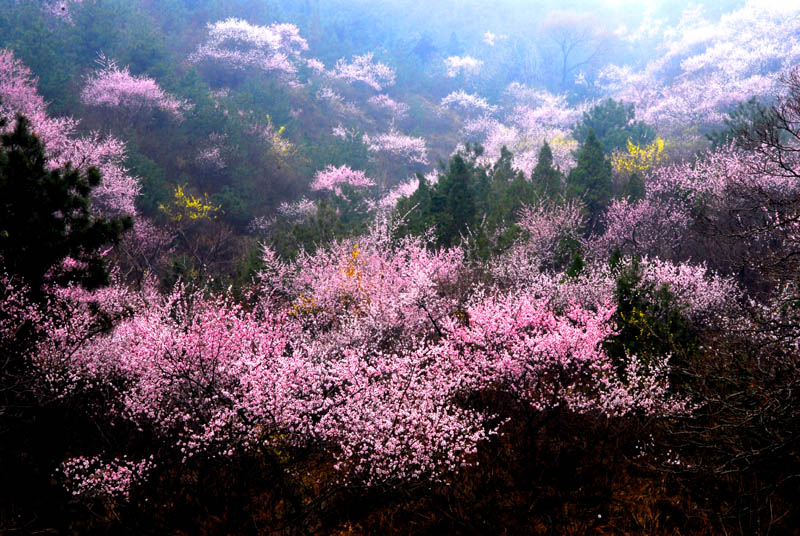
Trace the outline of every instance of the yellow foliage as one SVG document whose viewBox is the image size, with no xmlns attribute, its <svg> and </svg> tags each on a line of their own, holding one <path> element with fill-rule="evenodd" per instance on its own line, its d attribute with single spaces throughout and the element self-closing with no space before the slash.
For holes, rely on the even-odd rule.
<svg viewBox="0 0 800 536">
<path fill-rule="evenodd" d="M 217 214 L 221 209 L 221 205 L 214 206 L 211 202 L 207 193 L 204 193 L 202 197 L 196 197 L 190 194 L 186 194 L 181 186 L 177 186 L 174 192 L 174 200 L 169 204 L 159 204 L 159 209 L 174 221 L 179 222 L 186 220 L 215 219 Z"/>
<path fill-rule="evenodd" d="M 341 294 L 338 298 L 340 306 L 350 308 L 353 313 L 357 314 L 361 312 L 362 303 L 370 304 L 370 300 L 362 284 L 362 273 L 359 259 L 361 255 L 360 247 L 356 242 L 349 254 L 345 254 L 343 260 L 342 273 L 347 279 L 355 282 L 355 288 L 349 284 L 343 285 Z M 301 293 L 287 314 L 291 317 L 297 318 L 306 315 L 313 315 L 322 312 L 323 308 L 319 306 L 313 297 L 308 297 Z"/>
<path fill-rule="evenodd" d="M 664 158 L 663 152 L 665 145 L 664 139 L 657 138 L 654 142 L 643 147 L 632 143 L 629 139 L 627 143 L 627 152 L 623 153 L 615 153 L 612 157 L 612 164 L 615 170 L 622 172 L 637 173 L 643 173 L 651 169 Z"/>
<path fill-rule="evenodd" d="M 266 114 L 267 125 L 266 132 L 273 149 L 279 153 L 286 155 L 294 151 L 294 147 L 293 144 L 283 137 L 286 128 L 285 124 L 276 129 L 270 115 Z"/>
<path fill-rule="evenodd" d="M 318 313 L 321 309 L 317 306 L 313 297 L 307 297 L 300 293 L 298 300 L 292 307 L 288 314 L 291 317 L 299 317 L 303 315 L 309 315 Z"/>
<path fill-rule="evenodd" d="M 357 242 L 353 247 L 349 258 L 347 267 L 345 270 L 345 275 L 351 279 L 355 277 L 360 281 L 361 279 L 361 274 L 359 269 L 358 271 L 358 259 L 360 255 L 360 250 Z"/>
<path fill-rule="evenodd" d="M 361 309 L 361 304 L 369 304 L 371 301 L 369 295 L 368 290 L 364 288 L 362 281 L 362 274 L 361 263 L 359 260 L 361 253 L 358 242 L 353 245 L 349 256 L 345 259 L 346 264 L 343 270 L 345 276 L 349 279 L 355 281 L 355 289 L 347 289 L 342 297 L 342 302 L 348 304 L 348 306 L 354 307 L 353 312 L 358 313 Z"/>
<path fill-rule="evenodd" d="M 551 146 L 565 149 L 570 150 L 574 150 L 578 145 L 577 141 L 569 137 L 555 136 L 550 143 Z"/>
</svg>

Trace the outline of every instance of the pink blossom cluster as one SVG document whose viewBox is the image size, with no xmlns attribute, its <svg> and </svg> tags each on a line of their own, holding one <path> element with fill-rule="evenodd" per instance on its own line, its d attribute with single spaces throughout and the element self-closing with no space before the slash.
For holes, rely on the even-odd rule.
<svg viewBox="0 0 800 536">
<path fill-rule="evenodd" d="M 398 200 L 404 197 L 409 197 L 415 193 L 419 186 L 419 180 L 415 177 L 398 185 L 393 188 L 379 200 L 377 204 L 379 208 L 390 210 L 394 208 L 397 204 Z"/>
<path fill-rule="evenodd" d="M 369 485 L 439 475 L 459 468 L 486 435 L 480 414 L 458 406 L 453 399 L 460 385 L 457 375 L 449 374 L 447 360 L 431 361 L 432 350 L 399 340 L 394 351 L 385 345 L 394 330 L 411 320 L 408 331 L 427 332 L 444 311 L 440 310 L 439 283 L 452 280 L 459 252 L 430 253 L 422 242 L 409 240 L 393 253 L 390 232 L 379 232 L 357 244 L 342 244 L 312 256 L 303 254 L 295 267 L 278 267 L 276 282 L 292 294 L 284 312 L 246 311 L 224 298 L 208 299 L 200 292 L 187 295 L 181 288 L 168 297 L 149 296 L 109 334 L 87 335 L 86 329 L 54 330 L 48 348 L 51 361 L 37 361 L 42 368 L 68 364 L 74 381 L 110 382 L 121 387 L 119 415 L 149 428 L 183 456 L 232 456 L 241 449 L 266 443 L 281 448 L 313 444 L 327 445 L 344 477 Z M 105 466 L 97 472 L 87 460 L 85 484 L 87 491 L 101 487 L 106 476 L 116 483 L 118 477 Z M 265 253 L 266 273 L 277 260 Z M 325 327 L 321 314 L 332 319 L 336 328 Z M 85 342 L 77 348 L 72 344 L 80 337 Z"/>
<path fill-rule="evenodd" d="M 479 139 L 483 139 L 490 133 L 499 128 L 500 122 L 487 113 L 475 118 L 466 118 L 461 129 L 461 134 L 463 138 L 471 140 Z"/>
<path fill-rule="evenodd" d="M 703 154 L 694 161 L 686 161 L 656 168 L 645 176 L 646 198 L 635 202 L 625 199 L 612 201 L 605 214 L 605 231 L 602 235 L 593 237 L 592 251 L 603 255 L 617 248 L 627 254 L 658 256 L 664 258 L 677 258 L 680 250 L 691 239 L 691 228 L 698 210 L 705 211 L 707 225 L 736 225 L 738 230 L 727 232 L 739 234 L 739 241 L 749 237 L 750 246 L 782 236 L 782 247 L 789 247 L 796 214 L 791 208 L 799 186 L 780 166 L 771 160 L 767 148 L 762 153 L 742 151 L 733 147 L 723 147 Z M 783 161 L 784 165 L 793 166 L 793 157 L 791 153 Z"/>
<path fill-rule="evenodd" d="M 317 93 L 317 99 L 324 100 L 336 104 L 344 105 L 344 98 L 337 92 L 331 88 L 326 86 L 320 89 Z"/>
<path fill-rule="evenodd" d="M 5 272 L 0 272 L 0 349 L 7 353 L 26 333 L 26 329 L 36 333 L 42 331 L 44 327 L 44 313 L 39 306 L 28 299 L 28 288 L 19 282 L 12 280 Z"/>
<path fill-rule="evenodd" d="M 326 69 L 324 63 L 319 60 L 315 58 L 309 58 L 305 60 L 305 64 L 314 74 L 321 75 L 325 73 Z"/>
<path fill-rule="evenodd" d="M 580 205 L 573 203 L 562 205 L 545 202 L 523 208 L 520 225 L 526 232 L 525 236 L 506 253 L 497 258 L 492 267 L 495 280 L 504 287 L 539 296 L 547 296 L 552 304 L 580 303 L 584 307 L 592 308 L 613 299 L 617 276 L 609 269 L 607 261 L 610 250 L 598 251 L 598 244 L 606 235 L 583 238 L 584 216 Z M 741 297 L 741 291 L 733 279 L 716 274 L 703 264 L 670 261 L 655 257 L 647 257 L 647 252 L 633 251 L 633 255 L 645 255 L 640 262 L 642 277 L 641 285 L 655 284 L 656 288 L 666 285 L 682 308 L 682 314 L 694 320 L 703 321 L 710 317 L 728 314 Z M 588 252 L 584 269 L 579 276 L 565 279 L 562 274 L 553 270 L 552 258 L 559 246 L 567 238 Z M 624 256 L 620 266 L 628 266 L 632 261 L 630 256 Z M 630 250 L 622 250 L 624 255 L 630 254 Z"/>
<path fill-rule="evenodd" d="M 96 456 L 88 458 L 81 456 L 64 461 L 58 470 L 66 480 L 66 488 L 75 496 L 86 498 L 99 498 L 125 501 L 129 499 L 131 490 L 137 481 L 145 478 L 147 474 L 154 466 L 150 458 L 136 462 L 130 461 L 126 458 L 115 458 L 107 462 Z"/>
<path fill-rule="evenodd" d="M 520 211 L 518 225 L 529 235 L 525 246 L 533 255 L 546 255 L 553 252 L 557 247 L 559 242 L 565 239 L 579 239 L 584 223 L 583 206 L 578 202 L 571 200 L 561 204 L 546 200 L 525 206 Z"/>
<path fill-rule="evenodd" d="M 367 177 L 364 171 L 354 170 L 345 165 L 337 167 L 329 165 L 324 169 L 316 173 L 314 180 L 311 184 L 311 190 L 329 190 L 333 192 L 337 195 L 342 195 L 341 185 L 345 184 L 354 188 L 361 188 L 374 186 L 375 184 L 373 180 Z"/>
<path fill-rule="evenodd" d="M 363 83 L 377 91 L 381 91 L 386 87 L 395 84 L 396 75 L 393 69 L 387 65 L 381 62 L 373 62 L 374 58 L 374 53 L 368 53 L 360 56 L 354 56 L 351 62 L 348 63 L 344 58 L 338 60 L 334 68 L 330 73 L 332 77 L 346 82 L 351 84 L 357 82 Z"/>
<path fill-rule="evenodd" d="M 287 79 L 294 80 L 300 55 L 309 48 L 306 40 L 301 37 L 297 26 L 286 23 L 276 23 L 269 26 L 253 25 L 241 19 L 231 18 L 208 25 L 209 33 L 207 40 L 189 58 L 189 62 L 196 63 L 209 61 L 223 64 L 238 70 L 256 68 L 268 73 L 274 73 Z"/>
<path fill-rule="evenodd" d="M 583 112 L 589 109 L 591 102 L 584 102 L 576 106 L 572 106 L 568 103 L 565 95 L 554 94 L 547 91 L 533 88 L 515 82 L 506 87 L 505 94 L 512 99 L 514 106 L 510 116 L 514 122 L 524 127 L 528 127 L 532 125 L 544 125 L 564 129 L 569 129 L 580 119 Z"/>
<path fill-rule="evenodd" d="M 122 243 L 118 248 L 120 253 L 132 270 L 137 270 L 140 277 L 155 273 L 165 264 L 167 254 L 172 251 L 175 237 L 172 233 L 140 215 L 135 218 L 133 228 L 126 234 Z M 131 270 L 126 276 L 134 275 Z"/>
<path fill-rule="evenodd" d="M 736 263 L 742 262 L 779 278 L 791 277 L 793 260 L 800 250 L 800 220 L 797 203 L 799 188 L 795 176 L 800 160 L 795 149 L 778 151 L 777 147 L 761 146 L 748 152 L 727 146 L 704 154 L 694 163 L 683 163 L 656 170 L 646 184 L 648 198 L 676 198 L 682 202 L 685 210 L 704 214 L 699 224 L 705 233 L 727 242 L 728 246 L 718 254 Z M 708 246 L 716 246 L 713 241 Z"/>
<path fill-rule="evenodd" d="M 475 385 L 507 390 L 538 411 L 564 405 L 579 413 L 590 412 L 610 416 L 638 412 L 657 414 L 685 411 L 685 402 L 669 394 L 667 355 L 659 364 L 651 364 L 649 372 L 633 356 L 626 365 L 627 383 L 618 377 L 611 359 L 602 350 L 602 342 L 615 330 L 611 318 L 615 309 L 607 304 L 599 304 L 595 309 L 587 309 L 571 303 L 563 313 L 556 313 L 545 299 L 522 293 L 508 296 L 494 296 L 466 309 L 469 323 L 465 326 L 451 320 L 448 327 L 452 337 L 448 340 L 460 358 L 458 364 L 468 370 L 468 382 Z"/>
<path fill-rule="evenodd" d="M 714 151 L 708 151 L 694 162 L 683 162 L 662 168 L 656 169 L 646 184 L 648 196 L 662 196 L 677 195 L 692 202 L 723 203 L 728 196 L 747 193 L 776 198 L 791 196 L 799 188 L 795 180 L 777 163 L 767 158 L 770 149 L 764 149 L 765 153 L 747 152 L 731 147 L 723 147 Z M 791 152 L 784 157 L 783 164 L 789 168 L 800 164 L 800 159 Z"/>
<path fill-rule="evenodd" d="M 349 129 L 340 124 L 335 127 L 333 127 L 332 132 L 333 136 L 344 140 L 353 141 L 357 139 L 361 139 L 356 129 Z"/>
<path fill-rule="evenodd" d="M 502 147 L 506 147 L 514 156 L 512 164 L 515 170 L 523 172 L 527 176 L 531 175 L 538 161 L 538 153 L 546 140 L 550 145 L 553 156 L 553 165 L 563 173 L 568 173 L 576 164 L 574 153 L 577 148 L 577 142 L 569 138 L 567 132 L 559 129 L 551 128 L 538 124 L 527 124 L 524 128 L 520 126 L 508 126 L 498 122 L 488 133 L 482 141 L 485 152 L 482 158 L 482 163 L 493 164 L 500 156 Z"/>
<path fill-rule="evenodd" d="M 154 79 L 144 76 L 133 76 L 128 67 L 122 68 L 118 67 L 114 61 L 101 56 L 99 61 L 101 68 L 87 77 L 85 86 L 81 93 L 81 100 L 85 105 L 98 107 L 116 109 L 124 109 L 133 114 L 140 114 L 146 110 L 159 109 L 178 119 L 182 118 L 185 111 L 191 108 L 187 101 L 179 100 L 163 91 Z"/>
<path fill-rule="evenodd" d="M 225 295 L 215 297 L 179 286 L 165 297 L 146 285 L 137 293 L 118 285 L 90 294 L 73 287 L 56 294 L 63 302 L 62 317 L 46 326 L 47 339 L 37 348 L 35 361 L 48 389 L 63 396 L 87 386 L 103 387 L 115 395 L 107 414 L 130 421 L 153 436 L 154 454 L 184 457 L 233 457 L 252 448 L 269 447 L 287 453 L 314 446 L 329 456 L 343 481 L 370 486 L 441 478 L 468 465 L 480 444 L 499 432 L 503 416 L 465 405 L 470 394 L 504 391 L 535 410 L 557 407 L 601 415 L 658 414 L 685 411 L 683 402 L 668 393 L 667 358 L 643 368 L 633 355 L 625 364 L 627 382 L 622 382 L 600 344 L 611 332 L 613 278 L 601 271 L 565 281 L 563 273 L 542 274 L 540 285 L 506 285 L 506 292 L 481 286 L 459 286 L 467 267 L 461 248 L 433 250 L 426 238 L 396 238 L 395 230 L 382 218 L 367 235 L 300 252 L 295 261 L 284 262 L 266 248 L 259 278 L 263 299 L 256 307 L 244 308 Z M 93 457 L 66 461 L 69 488 L 79 494 L 125 498 L 143 470 L 161 458 L 146 459 L 147 466 L 118 459 L 108 463 Z M 528 209 L 524 221 L 530 233 L 524 240 L 543 248 L 581 223 L 577 206 Z M 93 311 L 100 309 L 118 320 L 112 331 L 97 330 Z M 690 277 L 657 265 L 654 277 L 681 283 Z M 706 288 L 685 284 L 680 290 L 687 295 Z M 516 262 L 507 257 L 492 262 Z"/>
<path fill-rule="evenodd" d="M 392 116 L 393 120 L 400 120 L 407 117 L 409 109 L 408 105 L 402 102 L 397 101 L 385 94 L 380 94 L 370 98 L 367 102 L 375 108 L 385 110 Z"/>
<path fill-rule="evenodd" d="M 462 128 L 462 135 L 470 140 L 480 142 L 486 151 L 480 160 L 483 164 L 492 165 L 500 156 L 503 145 L 514 154 L 513 165 L 514 169 L 530 176 L 538 161 L 538 154 L 544 142 L 548 142 L 553 153 L 554 165 L 564 173 L 568 173 L 576 164 L 574 155 L 578 148 L 576 141 L 570 138 L 569 130 L 590 104 L 584 103 L 578 106 L 569 106 L 564 95 L 555 95 L 543 90 L 533 89 L 518 83 L 511 83 L 505 92 L 513 107 L 502 121 L 496 119 L 489 113 L 476 117 L 466 119 Z M 465 97 L 472 97 L 467 94 L 454 93 L 445 98 L 453 101 L 447 105 L 454 105 Z M 489 107 L 485 112 L 493 112 L 495 108 Z M 478 109 L 477 105 L 472 108 Z"/>
<path fill-rule="evenodd" d="M 319 100 L 327 102 L 336 113 L 343 116 L 358 114 L 359 110 L 356 104 L 350 101 L 347 101 L 341 94 L 326 85 L 318 91 L 316 96 Z"/>
<path fill-rule="evenodd" d="M 278 219 L 274 216 L 255 216 L 248 224 L 246 229 L 249 234 L 260 236 L 268 236 Z"/>
<path fill-rule="evenodd" d="M 118 273 L 113 276 L 114 285 L 89 292 L 76 284 L 64 287 L 48 286 L 49 298 L 46 310 L 41 322 L 41 328 L 43 335 L 29 357 L 33 370 L 38 372 L 33 383 L 33 391 L 44 399 L 67 398 L 83 389 L 103 385 L 112 378 L 102 378 L 93 373 L 97 369 L 92 366 L 87 367 L 87 361 L 81 357 L 81 353 L 89 348 L 88 342 L 95 335 L 103 332 L 103 326 L 141 308 L 153 295 L 153 287 L 149 280 L 139 293 L 133 292 L 120 284 Z M 89 375 L 87 369 L 93 370 Z M 117 410 L 111 409 L 113 415 Z"/>
<path fill-rule="evenodd" d="M 565 130 L 569 130 L 580 118 L 586 106 L 576 107 L 569 107 L 563 99 L 563 96 L 545 101 L 539 105 L 534 107 L 530 106 L 517 106 L 510 115 L 510 121 L 518 125 L 526 130 L 534 130 L 542 127 L 546 127 Z"/>
<path fill-rule="evenodd" d="M 201 149 L 198 153 L 195 159 L 198 164 L 210 167 L 216 170 L 223 170 L 227 165 L 222 153 L 222 148 L 213 144 L 212 146 Z"/>
<path fill-rule="evenodd" d="M 447 74 L 448 77 L 454 78 L 463 73 L 466 76 L 475 76 L 479 74 L 483 66 L 483 61 L 474 58 L 470 56 L 450 56 L 444 60 Z"/>
<path fill-rule="evenodd" d="M 470 94 L 463 90 L 451 93 L 442 99 L 440 106 L 447 109 L 457 109 L 467 114 L 476 113 L 492 113 L 496 111 L 497 107 L 489 104 L 487 100 L 475 94 Z"/>
<path fill-rule="evenodd" d="M 316 210 L 316 205 L 311 201 L 305 198 L 304 198 L 292 203 L 281 203 L 278 209 L 278 213 L 283 216 L 290 219 L 304 219 L 313 214 Z"/>
<path fill-rule="evenodd" d="M 379 134 L 372 136 L 364 135 L 362 139 L 370 152 L 377 153 L 385 153 L 405 160 L 412 163 L 426 165 L 428 164 L 427 149 L 424 138 L 415 137 L 404 135 L 392 129 L 389 133 Z"/>
<path fill-rule="evenodd" d="M 625 254 L 640 255 L 663 255 L 669 258 L 676 253 L 685 239 L 691 220 L 687 206 L 670 198 L 651 198 L 638 201 L 626 199 L 613 200 L 605 213 L 605 230 L 602 235 L 594 237 L 590 250 L 601 255 L 606 255 L 618 248 Z"/>
<path fill-rule="evenodd" d="M 505 253 L 497 257 L 491 266 L 493 277 L 504 286 L 517 288 L 538 289 L 546 295 L 553 297 L 557 293 L 553 287 L 552 273 L 554 255 L 561 243 L 568 240 L 580 244 L 584 241 L 582 237 L 585 217 L 582 204 L 574 201 L 562 204 L 544 200 L 537 203 L 523 207 L 519 215 L 519 225 L 524 232 L 523 239 L 519 240 Z"/>
<path fill-rule="evenodd" d="M 543 100 L 550 99 L 557 96 L 553 95 L 545 90 L 532 87 L 516 81 L 510 83 L 505 89 L 504 94 L 512 100 L 517 105 L 528 105 L 535 106 Z"/>
<path fill-rule="evenodd" d="M 742 318 L 742 315 L 730 315 L 723 324 L 729 332 L 745 337 L 759 347 L 764 349 L 771 354 L 790 359 L 792 364 L 800 345 L 800 336 L 798 310 L 792 305 L 797 303 L 800 294 L 796 282 L 788 282 L 780 285 L 770 296 L 760 300 L 750 299 L 748 305 L 756 314 L 751 318 Z"/>
<path fill-rule="evenodd" d="M 721 315 L 730 311 L 741 294 L 735 282 L 730 277 L 723 277 L 708 270 L 705 265 L 693 265 L 686 263 L 676 264 L 656 258 L 644 258 L 641 263 L 643 280 L 651 282 L 657 285 L 666 285 L 670 291 L 684 308 L 682 312 L 689 317 L 696 320 L 709 315 Z"/>
</svg>

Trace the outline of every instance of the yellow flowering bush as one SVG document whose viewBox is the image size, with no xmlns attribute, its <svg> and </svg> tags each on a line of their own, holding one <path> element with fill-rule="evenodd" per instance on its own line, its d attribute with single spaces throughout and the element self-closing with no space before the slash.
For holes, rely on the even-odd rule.
<svg viewBox="0 0 800 536">
<path fill-rule="evenodd" d="M 215 219 L 217 214 L 221 209 L 221 205 L 212 205 L 207 192 L 200 197 L 185 193 L 183 187 L 177 186 L 174 192 L 174 200 L 169 204 L 159 204 L 159 209 L 175 222 L 180 222 L 186 220 Z"/>
<path fill-rule="evenodd" d="M 628 140 L 626 152 L 615 153 L 612 157 L 612 164 L 615 170 L 620 172 L 637 173 L 641 174 L 651 169 L 659 162 L 663 159 L 665 143 L 663 139 L 658 138 L 653 142 L 642 147 Z"/>
</svg>

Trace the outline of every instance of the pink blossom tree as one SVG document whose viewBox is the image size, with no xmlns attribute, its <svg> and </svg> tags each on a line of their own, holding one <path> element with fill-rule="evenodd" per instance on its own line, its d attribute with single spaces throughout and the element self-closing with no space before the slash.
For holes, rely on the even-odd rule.
<svg viewBox="0 0 800 536">
<path fill-rule="evenodd" d="M 329 244 L 286 264 L 267 248 L 260 278 L 263 300 L 252 308 L 243 308 L 226 295 L 216 297 L 179 287 L 165 297 L 146 284 L 136 293 L 117 285 L 91 293 L 70 287 L 56 293 L 63 304 L 58 322 L 45 325 L 46 338 L 37 346 L 33 363 L 43 380 L 41 390 L 64 397 L 90 386 L 112 394 L 101 411 L 147 432 L 150 451 L 130 460 L 110 452 L 88 455 L 77 453 L 61 465 L 66 486 L 79 495 L 125 500 L 146 474 L 171 459 L 233 459 L 249 452 L 279 455 L 288 476 L 295 451 L 316 447 L 331 461 L 338 482 L 366 486 L 396 486 L 423 480 L 440 480 L 470 464 L 479 446 L 501 431 L 502 416 L 467 405 L 467 395 L 503 391 L 533 412 L 558 407 L 601 416 L 686 412 L 684 401 L 669 392 L 668 356 L 645 367 L 632 355 L 626 362 L 624 382 L 600 343 L 614 331 L 608 277 L 602 272 L 570 283 L 570 289 L 562 289 L 560 272 L 550 275 L 553 284 L 525 290 L 460 286 L 468 269 L 462 249 L 432 250 L 425 238 L 395 239 L 393 228 L 381 222 L 365 236 Z M 555 208 L 530 210 L 524 221 L 535 232 L 552 211 L 552 230 L 528 239 L 544 248 L 564 231 L 580 224 L 579 211 Z M 681 281 L 693 279 L 656 265 L 654 278 Z M 96 330 L 97 310 L 119 320 L 110 330 Z M 693 296 L 700 288 L 685 284 L 680 293 Z M 3 307 L 26 308 L 8 301 Z M 0 323 L 4 333 L 14 328 Z"/>
<path fill-rule="evenodd" d="M 496 111 L 498 107 L 490 105 L 484 98 L 477 95 L 467 93 L 463 90 L 451 93 L 442 99 L 440 104 L 443 108 L 450 109 L 457 109 L 467 114 L 474 113 L 491 113 Z"/>
<path fill-rule="evenodd" d="M 428 164 L 427 150 L 425 140 L 422 138 L 404 135 L 394 130 L 387 133 L 370 136 L 364 135 L 363 140 L 370 152 L 379 154 L 383 153 L 400 158 L 408 162 L 425 165 Z"/>
<path fill-rule="evenodd" d="M 409 108 L 407 104 L 398 101 L 385 94 L 382 94 L 371 97 L 368 101 L 370 105 L 378 109 L 388 112 L 394 122 L 404 119 L 408 114 Z"/>
<path fill-rule="evenodd" d="M 311 185 L 311 190 L 329 190 L 333 192 L 337 195 L 342 195 L 342 185 L 347 185 L 353 188 L 361 188 L 374 186 L 374 181 L 366 176 L 365 172 L 354 170 L 345 165 L 340 167 L 328 166 L 316 174 L 314 180 Z"/>
<path fill-rule="evenodd" d="M 350 83 L 360 82 L 368 86 L 377 91 L 381 91 L 386 87 L 395 84 L 396 75 L 393 69 L 387 65 L 381 62 L 374 62 L 374 56 L 371 52 L 363 55 L 353 57 L 352 61 L 348 63 L 344 58 L 338 60 L 333 70 L 329 73 L 331 77 Z"/>
<path fill-rule="evenodd" d="M 209 62 L 218 63 L 238 71 L 254 68 L 293 82 L 297 72 L 297 65 L 301 60 L 301 54 L 309 49 L 307 41 L 301 37 L 296 26 L 286 23 L 276 23 L 269 26 L 253 25 L 241 19 L 231 18 L 208 25 L 209 33 L 207 40 L 188 58 L 191 63 Z M 314 63 L 312 68 L 319 66 Z"/>
<path fill-rule="evenodd" d="M 469 56 L 451 56 L 445 59 L 445 66 L 448 78 L 454 78 L 462 74 L 467 77 L 473 77 L 477 75 L 481 72 L 483 65 L 483 61 Z"/>
<path fill-rule="evenodd" d="M 665 258 L 674 258 L 679 256 L 680 248 L 685 242 L 691 221 L 691 217 L 687 206 L 673 199 L 651 198 L 638 201 L 626 199 L 613 200 L 605 213 L 605 229 L 602 235 L 595 237 L 590 248 L 591 253 L 605 256 L 618 248 L 623 254 L 640 255 L 659 255 Z"/>
<path fill-rule="evenodd" d="M 179 100 L 163 91 L 156 81 L 149 77 L 132 75 L 127 67 L 121 68 L 113 61 L 101 55 L 99 60 L 100 68 L 87 77 L 85 86 L 81 93 L 81 99 L 84 104 L 90 106 L 115 110 L 125 110 L 126 116 L 130 119 L 141 116 L 144 112 L 157 109 L 163 111 L 177 119 L 181 119 L 184 112 L 191 107 L 188 102 Z"/>
</svg>

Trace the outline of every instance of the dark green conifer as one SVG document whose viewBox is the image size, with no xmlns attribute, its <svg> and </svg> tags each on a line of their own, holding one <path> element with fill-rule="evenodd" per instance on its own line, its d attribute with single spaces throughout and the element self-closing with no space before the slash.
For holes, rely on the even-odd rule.
<svg viewBox="0 0 800 536">
<path fill-rule="evenodd" d="M 471 183 L 473 173 L 468 164 L 461 155 L 457 154 L 450 161 L 447 174 L 442 178 L 437 186 L 437 193 L 434 197 L 434 211 L 436 215 L 438 242 L 442 245 L 451 245 L 456 243 L 462 234 L 475 225 L 476 216 L 476 206 Z"/>
<path fill-rule="evenodd" d="M 535 185 L 537 193 L 543 197 L 555 198 L 563 191 L 563 176 L 561 172 L 554 167 L 552 151 L 548 143 L 545 142 L 539 152 L 537 164 L 532 173 L 531 178 L 531 182 Z"/>
<path fill-rule="evenodd" d="M 567 184 L 567 197 L 582 199 L 586 205 L 590 218 L 590 223 L 595 223 L 603 209 L 607 206 L 611 198 L 612 181 L 611 183 L 612 170 L 611 165 L 604 156 L 602 147 L 596 137 L 594 131 L 590 130 L 583 146 L 578 156 L 577 166 L 569 173 Z"/>
<path fill-rule="evenodd" d="M 0 135 L 0 257 L 5 270 L 11 275 L 20 276 L 35 292 L 40 288 L 48 271 L 67 256 L 79 262 L 76 266 L 62 271 L 57 279 L 58 283 L 78 282 L 90 289 L 108 282 L 104 259 L 98 252 L 101 248 L 118 243 L 123 232 L 131 226 L 131 218 L 109 219 L 93 215 L 90 210 L 90 197 L 92 190 L 100 184 L 102 176 L 95 167 L 82 172 L 68 166 L 48 171 L 44 148 L 37 135 L 29 131 L 29 121 L 23 116 L 19 116 L 13 131 Z"/>
</svg>

